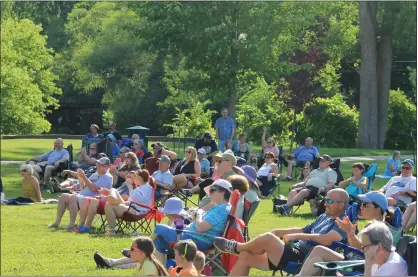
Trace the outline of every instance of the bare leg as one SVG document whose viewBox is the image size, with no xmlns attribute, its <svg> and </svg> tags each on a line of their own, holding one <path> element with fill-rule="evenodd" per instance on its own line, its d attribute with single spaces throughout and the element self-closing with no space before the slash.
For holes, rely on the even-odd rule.
<svg viewBox="0 0 418 277">
<path fill-rule="evenodd" d="M 118 206 L 106 204 L 105 209 L 105 211 L 106 217 L 108 221 L 109 229 L 114 229 L 115 227 L 116 222 L 116 218 L 119 218 L 124 214 L 122 213 L 128 210 L 128 207 L 124 205 L 116 205 Z"/>
<path fill-rule="evenodd" d="M 50 225 L 50 227 L 58 227 L 66 210 L 68 205 L 69 205 L 70 201 L 71 194 L 63 193 L 59 198 L 59 200 L 57 210 L 57 214 L 55 222 Z"/>
<path fill-rule="evenodd" d="M 85 225 L 86 227 L 91 228 L 91 225 L 93 221 L 95 216 L 97 213 L 97 208 L 99 204 L 99 200 L 93 198 L 90 203 L 87 213 L 87 217 Z"/>
<path fill-rule="evenodd" d="M 417 205 L 416 207 L 416 202 L 412 203 L 411 203 L 406 210 L 402 218 L 402 223 L 404 232 L 408 232 L 408 231 L 412 226 L 416 225 L 417 215 L 417 210 L 416 212 Z"/>
<path fill-rule="evenodd" d="M 47 165 L 45 168 L 44 178 L 44 182 L 47 183 L 49 182 L 49 179 L 52 175 L 52 173 L 55 169 L 55 167 L 51 165 Z"/>
<path fill-rule="evenodd" d="M 313 264 L 318 262 L 335 261 L 340 261 L 344 260 L 344 256 L 326 247 L 322 246 L 316 246 L 311 252 L 304 262 L 301 270 L 298 276 L 318 276 L 320 272 L 320 269 L 316 268 L 314 268 Z"/>
<path fill-rule="evenodd" d="M 198 185 L 194 186 L 191 190 L 190 188 L 190 192 L 193 194 L 196 194 L 200 192 L 200 187 Z"/>
<path fill-rule="evenodd" d="M 89 208 L 89 205 L 91 198 L 84 198 L 82 201 L 82 203 L 80 209 L 80 216 L 79 225 L 84 225 L 84 224 L 86 220 L 87 212 Z"/>
<path fill-rule="evenodd" d="M 295 189 L 293 189 L 289 192 L 288 197 L 288 202 L 289 202 L 293 199 L 295 198 L 299 191 Z"/>
<path fill-rule="evenodd" d="M 69 226 L 68 224 L 67 229 L 71 229 L 74 227 L 78 211 L 78 205 L 77 203 L 78 199 L 76 194 L 72 194 L 70 198 L 70 203 L 69 207 L 70 217 Z"/>
<path fill-rule="evenodd" d="M 288 169 L 287 174 L 290 178 L 292 176 L 293 166 L 293 161 L 289 160 L 287 160 L 288 164 Z"/>
<path fill-rule="evenodd" d="M 155 239 L 160 235 L 153 233 L 149 236 L 149 237 L 154 243 Z"/>
<path fill-rule="evenodd" d="M 304 189 L 300 191 L 292 200 L 287 202 L 287 204 L 289 207 L 290 208 L 295 205 L 299 205 L 299 204 L 303 203 L 304 199 L 306 199 L 309 195 L 310 192 L 308 190 Z"/>
<path fill-rule="evenodd" d="M 269 265 L 268 261 L 270 260 L 274 265 L 278 265 L 282 257 L 284 249 L 284 243 L 276 236 L 271 233 L 266 233 L 247 243 L 242 244 L 238 244 L 237 249 L 240 253 L 237 261 L 231 272 L 231 276 L 248 276 L 250 268 L 257 268 L 263 270 L 269 270 Z"/>
<path fill-rule="evenodd" d="M 175 175 L 173 178 L 173 186 L 175 189 L 179 189 L 183 188 L 187 186 L 187 179 L 184 175 L 180 174 L 181 175 Z"/>
</svg>

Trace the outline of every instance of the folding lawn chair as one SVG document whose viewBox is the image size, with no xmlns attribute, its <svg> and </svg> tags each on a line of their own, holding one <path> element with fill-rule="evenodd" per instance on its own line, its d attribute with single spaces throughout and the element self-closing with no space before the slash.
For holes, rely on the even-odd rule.
<svg viewBox="0 0 418 277">
<path fill-rule="evenodd" d="M 256 210 L 260 203 L 260 200 L 251 203 L 248 199 L 244 198 L 244 208 L 243 219 L 245 226 L 243 234 L 246 242 L 250 240 L 249 235 L 249 229 L 248 225 L 251 218 L 254 214 Z"/>
</svg>

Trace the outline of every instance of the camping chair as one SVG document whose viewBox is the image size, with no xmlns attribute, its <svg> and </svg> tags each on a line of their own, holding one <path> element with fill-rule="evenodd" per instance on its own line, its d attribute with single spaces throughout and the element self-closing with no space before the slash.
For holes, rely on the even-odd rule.
<svg viewBox="0 0 418 277">
<path fill-rule="evenodd" d="M 50 183 L 50 188 L 49 193 L 54 193 L 55 192 L 55 188 L 59 187 L 58 185 L 62 182 L 63 182 L 65 178 L 60 175 L 63 170 L 72 169 L 73 165 L 73 148 L 72 144 L 70 144 L 65 148 L 69 153 L 69 160 L 65 162 L 60 163 L 57 169 L 53 171 L 53 175 L 51 176 Z M 44 176 L 44 172 L 40 173 L 42 174 L 39 174 L 40 180 L 42 183 Z"/>
<path fill-rule="evenodd" d="M 303 169 L 304 165 L 301 167 L 296 164 L 293 169 L 292 176 L 293 179 L 297 179 Z M 320 159 L 316 158 L 310 163 L 311 170 L 315 169 L 319 167 L 319 160 Z M 316 147 L 319 153 L 320 149 L 320 145 L 314 145 L 314 147 Z M 304 145 L 300 145 L 298 147 L 302 146 Z"/>
<path fill-rule="evenodd" d="M 260 200 L 251 203 L 248 199 L 244 198 L 244 208 L 243 219 L 245 226 L 243 234 L 246 242 L 250 240 L 249 235 L 249 229 L 248 225 L 251 218 L 254 214 L 256 210 L 260 203 Z"/>
<path fill-rule="evenodd" d="M 374 163 L 374 164 L 369 165 L 365 171 L 364 170 L 363 176 L 368 178 L 368 191 L 372 191 L 373 182 L 375 178 L 377 170 L 378 170 L 378 164 Z M 366 164 L 365 165 L 366 167 Z"/>
<path fill-rule="evenodd" d="M 152 234 L 151 225 L 154 220 L 154 228 L 157 222 L 161 222 L 163 215 L 159 211 L 155 205 L 155 196 L 156 184 L 155 180 L 152 180 L 153 188 L 153 195 L 151 207 L 142 204 L 134 201 L 132 201 L 128 209 L 128 211 L 124 212 L 121 218 L 117 220 L 115 228 L 116 233 L 126 234 L 128 230 L 132 233 L 140 231 L 144 234 L 148 235 Z M 149 209 L 148 214 L 142 214 L 138 215 L 130 213 L 129 210 L 132 209 L 138 211 L 135 206 L 135 205 L 140 207 Z"/>
</svg>

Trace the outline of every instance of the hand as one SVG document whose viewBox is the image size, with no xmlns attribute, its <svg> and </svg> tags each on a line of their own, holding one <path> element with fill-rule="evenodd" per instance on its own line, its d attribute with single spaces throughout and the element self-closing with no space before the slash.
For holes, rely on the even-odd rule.
<svg viewBox="0 0 418 277">
<path fill-rule="evenodd" d="M 287 234 L 283 236 L 283 242 L 286 244 L 290 242 L 291 241 L 297 240 L 295 239 L 297 238 L 296 234 Z"/>
<path fill-rule="evenodd" d="M 85 147 L 84 146 L 81 150 L 82 155 L 85 155 L 87 152 Z"/>
<path fill-rule="evenodd" d="M 355 177 L 353 176 L 347 179 L 349 180 L 346 181 L 353 182 L 355 181 Z"/>
<path fill-rule="evenodd" d="M 133 185 L 131 180 L 128 178 L 125 180 L 125 182 L 129 189 L 132 189 Z"/>
<path fill-rule="evenodd" d="M 350 232 L 355 232 L 356 230 L 357 225 L 356 224 L 352 224 L 350 220 L 349 220 L 347 216 L 345 216 L 342 220 L 338 218 L 336 220 L 337 224 L 341 230 L 342 229 L 346 234 L 352 233 Z"/>
<path fill-rule="evenodd" d="M 77 170 L 77 177 L 84 178 L 85 176 L 85 172 L 80 168 L 78 169 Z"/>
<path fill-rule="evenodd" d="M 54 163 L 54 166 L 57 167 L 59 166 L 60 162 L 58 161 Z"/>
<path fill-rule="evenodd" d="M 263 129 L 263 130 L 264 135 L 267 131 L 267 127 L 264 126 Z"/>
<path fill-rule="evenodd" d="M 71 173 L 70 172 L 70 170 L 63 170 L 62 173 L 64 175 Z"/>
</svg>

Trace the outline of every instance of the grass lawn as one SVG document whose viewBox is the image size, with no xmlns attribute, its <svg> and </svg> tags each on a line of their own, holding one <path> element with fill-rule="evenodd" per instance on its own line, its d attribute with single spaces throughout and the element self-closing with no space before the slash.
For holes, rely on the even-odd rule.
<svg viewBox="0 0 418 277">
<path fill-rule="evenodd" d="M 22 161 L 30 157 L 36 156 L 47 152 L 53 149 L 53 145 L 54 139 L 3 139 L 1 142 L 1 161 L 8 161 L 13 160 Z M 391 156 L 393 151 L 394 150 L 367 149 L 329 148 L 321 147 L 319 153 L 328 154 L 332 157 L 355 156 Z M 179 158 L 183 158 L 184 150 L 185 146 L 188 146 L 189 144 L 178 143 L 174 144 L 171 142 L 164 143 L 168 148 L 174 151 L 178 154 Z M 67 146 L 71 143 L 73 145 L 74 155 L 80 151 L 81 140 L 64 140 L 65 146 Z M 252 148 L 252 152 L 257 153 L 261 153 L 261 146 L 255 144 Z M 412 154 L 412 150 L 401 150 L 401 154 Z M 289 152 L 285 148 L 285 154 Z M 149 142 L 150 146 L 153 142 Z"/>
<path fill-rule="evenodd" d="M 1 256 L 2 262 L 1 275 L 81 275 L 85 276 L 94 275 L 119 276 L 134 275 L 134 270 L 99 270 L 95 268 L 95 264 L 92 258 L 95 250 L 99 250 L 104 256 L 113 257 L 121 257 L 120 249 L 130 247 L 131 238 L 125 237 L 108 238 L 103 235 L 91 235 L 71 233 L 61 230 L 50 230 L 46 225 L 54 221 L 56 213 L 56 205 L 30 205 L 28 206 L 2 206 L 1 221 Z M 314 220 L 309 211 L 309 205 L 305 204 L 299 210 L 296 216 L 284 218 L 272 213 L 272 200 L 263 200 L 250 223 L 250 234 L 252 238 L 267 231 L 277 228 L 304 226 Z M 10 198 L 21 195 L 20 177 L 18 171 L 18 165 L 2 165 L 1 172 L 5 189 L 6 197 Z M 351 162 L 343 162 L 340 167 L 345 179 L 350 175 Z M 286 182 L 282 181 L 280 187 L 280 193 L 286 196 L 293 182 Z M 270 276 L 271 272 L 252 270 L 250 275 L 257 276 Z M 375 179 L 374 189 L 380 188 L 386 181 L 381 179 Z M 43 198 L 52 198 L 58 196 L 43 192 Z M 377 161 L 379 165 L 379 172 L 383 170 L 385 161 Z M 67 213 L 62 221 L 63 226 L 69 221 Z M 364 226 L 364 222 L 360 222 L 360 226 Z"/>
</svg>

